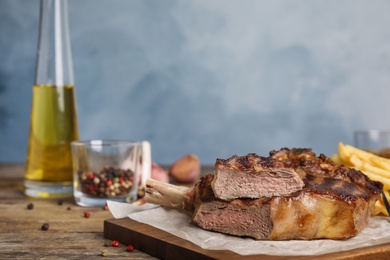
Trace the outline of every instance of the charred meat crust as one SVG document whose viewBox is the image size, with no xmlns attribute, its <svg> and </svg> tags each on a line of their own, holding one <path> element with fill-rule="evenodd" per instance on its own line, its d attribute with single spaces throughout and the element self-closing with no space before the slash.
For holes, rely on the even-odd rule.
<svg viewBox="0 0 390 260">
<path fill-rule="evenodd" d="M 220 166 L 246 172 L 257 172 L 259 168 L 265 169 L 270 168 L 285 168 L 290 166 L 286 166 L 284 162 L 275 159 L 271 157 L 265 157 L 259 156 L 253 153 L 251 153 L 245 156 L 239 156 L 235 155 L 227 159 L 217 159 L 215 164 Z"/>
<path fill-rule="evenodd" d="M 323 195 L 352 202 L 358 198 L 362 198 L 368 201 L 372 196 L 379 197 L 384 185 L 380 182 L 371 180 L 360 171 L 341 165 L 336 164 L 328 157 L 322 154 L 317 157 L 309 148 L 300 149 L 294 148 L 291 149 L 283 148 L 278 151 L 271 151 L 270 156 L 275 159 L 282 160 L 287 164 L 304 172 L 302 179 L 305 184 L 304 190 Z"/>
</svg>

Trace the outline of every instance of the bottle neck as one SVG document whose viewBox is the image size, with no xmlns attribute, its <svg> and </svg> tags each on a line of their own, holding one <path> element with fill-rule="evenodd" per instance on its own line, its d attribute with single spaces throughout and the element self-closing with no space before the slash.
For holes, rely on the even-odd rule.
<svg viewBox="0 0 390 260">
<path fill-rule="evenodd" d="M 36 69 L 35 78 L 35 85 L 50 85 L 59 87 L 67 85 L 74 85 L 72 57 L 68 24 L 68 19 L 67 0 L 41 0 L 40 11 L 40 20 Z"/>
</svg>

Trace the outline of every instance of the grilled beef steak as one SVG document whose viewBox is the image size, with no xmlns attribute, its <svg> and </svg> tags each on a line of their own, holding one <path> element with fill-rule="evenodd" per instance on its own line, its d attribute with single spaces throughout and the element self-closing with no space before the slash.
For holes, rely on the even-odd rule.
<svg viewBox="0 0 390 260">
<path fill-rule="evenodd" d="M 245 156 L 234 156 L 228 159 L 217 159 L 216 161 L 213 180 L 211 184 L 216 197 L 225 200 L 231 200 L 237 198 L 254 198 L 278 196 L 286 195 L 296 191 L 302 190 L 304 183 L 299 176 L 292 165 L 287 164 L 281 160 L 278 160 L 271 157 L 262 157 L 255 154 L 249 154 Z"/>
<path fill-rule="evenodd" d="M 383 185 L 379 182 L 373 181 L 359 171 L 332 163 L 330 158 L 323 155 L 317 156 L 309 149 L 289 149 L 285 148 L 278 151 L 272 151 L 269 156 L 284 163 L 283 168 L 289 167 L 294 170 L 304 184 L 303 188 L 294 192 L 286 192 L 282 196 L 262 197 L 253 199 L 241 198 L 226 200 L 216 197 L 213 188 L 215 174 L 206 175 L 192 188 L 180 187 L 151 180 L 147 181 L 145 198 L 147 202 L 193 211 L 193 221 L 203 229 L 239 236 L 248 236 L 258 240 L 323 239 L 344 239 L 354 236 L 366 227 L 375 203 L 379 199 Z"/>
</svg>

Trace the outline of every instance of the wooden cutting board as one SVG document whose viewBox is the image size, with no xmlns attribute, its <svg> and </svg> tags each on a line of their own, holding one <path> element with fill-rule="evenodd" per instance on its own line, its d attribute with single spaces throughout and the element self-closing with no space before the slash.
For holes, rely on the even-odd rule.
<svg viewBox="0 0 390 260">
<path fill-rule="evenodd" d="M 283 256 L 257 255 L 243 256 L 228 250 L 209 250 L 203 249 L 193 243 L 175 236 L 169 233 L 146 224 L 141 223 L 128 218 L 121 219 L 109 219 L 104 221 L 104 237 L 111 240 L 116 240 L 125 245 L 132 244 L 137 249 L 153 256 L 163 259 L 184 259 L 188 260 L 193 259 L 263 259 L 271 260 L 280 259 L 352 259 L 356 260 L 365 259 L 379 260 L 390 259 L 390 243 L 340 252 L 315 256 L 293 256 L 289 257 Z"/>
</svg>

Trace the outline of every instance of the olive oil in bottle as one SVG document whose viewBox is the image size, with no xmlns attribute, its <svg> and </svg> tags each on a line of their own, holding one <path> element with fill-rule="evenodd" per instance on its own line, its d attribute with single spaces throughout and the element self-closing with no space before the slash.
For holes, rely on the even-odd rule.
<svg viewBox="0 0 390 260">
<path fill-rule="evenodd" d="M 67 0 L 41 0 L 40 19 L 40 26 L 35 81 L 32 94 L 32 104 L 25 178 L 25 195 L 33 197 L 46 198 L 72 197 L 72 160 L 70 142 L 79 139 L 79 135 L 72 63 L 67 16 Z"/>
<path fill-rule="evenodd" d="M 27 160 L 29 162 L 26 171 L 26 179 L 39 181 L 41 180 L 57 182 L 68 182 L 72 181 L 72 161 L 69 143 L 79 138 L 74 92 L 73 86 L 68 86 L 60 87 L 41 85 L 35 85 L 33 88 L 33 105 L 31 115 L 29 142 L 29 148 Z"/>
</svg>

